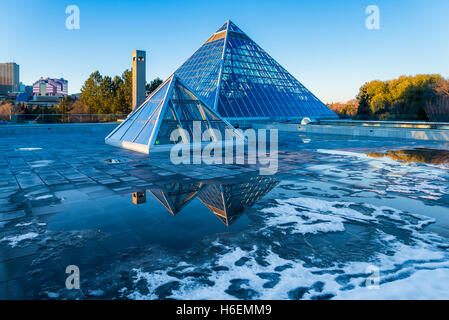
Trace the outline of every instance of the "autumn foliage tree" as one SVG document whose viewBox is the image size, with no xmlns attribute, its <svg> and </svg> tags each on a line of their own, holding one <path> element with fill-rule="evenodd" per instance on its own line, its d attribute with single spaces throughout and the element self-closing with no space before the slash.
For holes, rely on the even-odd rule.
<svg viewBox="0 0 449 320">
<path fill-rule="evenodd" d="M 359 105 L 358 100 L 354 99 L 344 103 L 334 103 L 328 104 L 328 107 L 342 118 L 350 118 L 354 117 L 357 113 Z"/>
<path fill-rule="evenodd" d="M 449 96 L 449 82 L 439 75 L 431 74 L 425 74 L 413 76 L 402 76 L 397 79 L 386 81 L 381 81 L 377 80 L 366 83 L 360 89 L 357 99 L 359 103 L 356 117 L 360 119 L 401 120 L 429 120 L 438 121 L 437 117 L 430 117 L 429 110 L 432 108 L 438 108 L 438 105 L 444 105 L 443 101 L 445 96 Z"/>
</svg>

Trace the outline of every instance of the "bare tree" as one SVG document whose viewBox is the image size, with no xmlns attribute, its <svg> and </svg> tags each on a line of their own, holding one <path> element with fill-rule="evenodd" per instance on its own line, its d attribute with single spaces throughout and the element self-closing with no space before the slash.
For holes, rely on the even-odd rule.
<svg viewBox="0 0 449 320">
<path fill-rule="evenodd" d="M 439 98 L 434 101 L 428 101 L 425 108 L 425 111 L 428 117 L 431 121 L 441 122 L 445 122 L 449 121 L 449 96 L 444 96 Z"/>
</svg>

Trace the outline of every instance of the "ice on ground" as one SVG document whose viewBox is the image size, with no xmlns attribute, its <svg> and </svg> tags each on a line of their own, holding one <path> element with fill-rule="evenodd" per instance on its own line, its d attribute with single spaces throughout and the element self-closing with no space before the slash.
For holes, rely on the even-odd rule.
<svg viewBox="0 0 449 320">
<path fill-rule="evenodd" d="M 54 292 L 48 292 L 50 291 L 46 292 L 47 296 L 52 299 L 56 299 L 59 298 L 59 294 Z"/>
<path fill-rule="evenodd" d="M 211 271 L 202 278 L 190 274 L 181 280 L 169 274 L 173 269 L 146 271 L 142 269 L 134 269 L 135 276 L 134 285 L 144 280 L 148 293 L 142 293 L 138 288 L 128 288 L 126 297 L 133 299 L 159 299 L 157 292 L 166 284 L 176 282 L 167 297 L 178 299 L 373 299 L 401 298 L 410 299 L 440 299 L 449 298 L 449 290 L 445 290 L 445 283 L 449 283 L 449 254 L 442 248 L 448 241 L 434 234 L 425 232 L 422 228 L 435 220 L 424 215 L 414 214 L 387 207 L 341 201 L 332 201 L 310 198 L 292 198 L 290 199 L 277 199 L 272 206 L 261 209 L 266 227 L 257 231 L 258 235 L 264 237 L 264 242 L 272 242 L 272 246 L 263 255 L 264 264 L 260 263 L 260 248 L 256 245 L 245 249 L 235 245 L 226 245 L 217 240 L 212 242 L 212 252 L 226 250 L 222 254 L 212 255 L 201 265 L 190 264 L 188 260 L 180 262 L 174 268 L 185 266 L 187 271 L 196 268 Z M 368 225 L 373 229 L 379 249 L 364 261 L 337 262 L 325 268 L 312 266 L 300 256 L 294 259 L 286 259 L 272 249 L 278 242 L 271 233 L 280 230 L 285 233 L 285 237 L 332 232 L 345 232 L 345 225 L 351 221 Z M 405 242 L 397 236 L 383 232 L 380 227 L 384 219 L 388 219 L 398 229 L 411 231 L 410 241 Z M 375 269 L 379 270 L 379 290 L 373 289 L 367 282 Z M 212 266 L 220 266 L 220 271 L 212 271 Z M 425 279 L 435 274 L 431 280 Z"/>
<path fill-rule="evenodd" d="M 397 281 L 383 283 L 378 289 L 374 289 L 368 290 L 367 288 L 359 287 L 351 291 L 341 291 L 336 297 L 336 299 L 347 299 L 374 300 L 386 299 L 403 300 L 440 300 L 449 298 L 449 291 L 447 285 L 449 278 L 449 267 L 444 268 L 425 270 L 417 270 L 407 278 L 395 280 Z"/>
<path fill-rule="evenodd" d="M 313 198 L 293 198 L 284 200 L 276 200 L 277 205 L 260 210 L 270 215 L 265 224 L 269 227 L 274 227 L 282 229 L 291 229 L 291 232 L 303 234 L 312 233 L 312 234 L 330 232 L 344 231 L 344 222 L 355 221 L 369 223 L 378 223 L 377 218 L 381 216 L 391 220 L 400 221 L 404 218 L 401 215 L 412 216 L 419 219 L 422 224 L 420 227 L 432 223 L 434 219 L 420 215 L 408 213 L 406 214 L 396 209 L 388 207 L 379 207 L 368 204 L 361 204 L 343 201 L 330 201 Z M 364 214 L 350 207 L 358 207 L 364 210 Z M 401 227 L 408 229 L 408 225 Z"/>
<path fill-rule="evenodd" d="M 359 184 L 374 190 L 384 187 L 386 192 L 398 193 L 406 195 L 409 197 L 416 196 L 431 196 L 438 200 L 448 192 L 447 179 L 443 176 L 447 173 L 441 170 L 442 168 L 423 163 L 418 164 L 405 162 L 400 162 L 386 157 L 380 158 L 373 158 L 368 156 L 364 153 L 353 152 L 344 150 L 339 150 L 317 149 L 317 152 L 327 154 L 334 156 L 334 162 L 341 157 L 349 157 L 361 160 L 354 163 L 359 165 L 350 167 L 344 166 L 328 166 L 321 165 L 308 167 L 309 169 L 330 176 L 350 179 L 358 176 L 359 180 Z M 366 165 L 362 165 L 363 162 L 370 166 L 372 170 L 367 170 Z M 384 195 L 383 190 L 377 194 Z"/>
<path fill-rule="evenodd" d="M 42 148 L 36 147 L 19 147 L 21 148 L 16 148 L 17 151 L 37 151 L 42 150 Z"/>
<path fill-rule="evenodd" d="M 24 227 L 32 225 L 34 222 L 29 222 L 27 223 L 19 223 L 14 226 L 16 227 Z"/>
<path fill-rule="evenodd" d="M 91 290 L 87 293 L 92 296 L 99 297 L 104 295 L 104 291 L 100 289 L 95 289 L 97 290 Z"/>
<path fill-rule="evenodd" d="M 33 239 L 37 237 L 39 234 L 34 232 L 30 232 L 22 235 L 6 237 L 0 240 L 2 242 L 9 242 L 9 245 L 14 248 L 15 247 L 21 242 L 27 240 Z"/>
<path fill-rule="evenodd" d="M 138 283 L 140 281 L 145 281 L 148 288 L 150 292 L 149 294 L 142 294 L 140 291 L 136 290 L 126 295 L 127 299 L 138 300 L 153 300 L 159 298 L 154 292 L 155 289 L 164 284 L 171 281 L 177 280 L 178 279 L 167 275 L 166 272 L 162 271 L 149 272 L 145 272 L 140 268 L 134 268 L 133 270 L 135 273 L 134 283 Z M 123 290 L 123 294 L 127 292 L 127 290 Z"/>
</svg>

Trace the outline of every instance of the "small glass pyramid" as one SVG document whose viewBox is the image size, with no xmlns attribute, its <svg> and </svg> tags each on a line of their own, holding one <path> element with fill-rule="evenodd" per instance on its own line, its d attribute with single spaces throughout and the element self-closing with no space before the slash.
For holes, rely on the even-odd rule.
<svg viewBox="0 0 449 320">
<path fill-rule="evenodd" d="M 154 91 L 141 106 L 131 113 L 125 121 L 121 124 L 105 138 L 105 142 L 108 144 L 148 154 L 151 151 L 168 151 L 178 141 L 171 141 L 170 136 L 173 130 L 178 129 L 185 129 L 192 138 L 194 123 L 200 124 L 202 132 L 211 129 L 219 130 L 221 138 L 216 134 L 212 134 L 213 142 L 219 142 L 224 140 L 226 136 L 225 131 L 234 138 L 240 141 L 244 141 L 242 134 L 210 108 L 190 89 L 178 78 L 173 75 Z M 191 139 L 183 136 L 182 143 L 190 143 Z"/>
<path fill-rule="evenodd" d="M 194 90 L 203 100 L 221 116 L 228 119 L 300 119 L 305 117 L 318 118 L 337 118 L 336 114 L 332 111 L 268 54 L 231 21 L 229 20 L 221 27 L 180 67 L 176 70 L 175 74 Z"/>
</svg>

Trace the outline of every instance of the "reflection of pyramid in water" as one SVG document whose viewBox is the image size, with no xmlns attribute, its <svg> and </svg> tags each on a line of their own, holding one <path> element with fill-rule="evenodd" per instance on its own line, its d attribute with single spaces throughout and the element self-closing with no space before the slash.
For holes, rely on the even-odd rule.
<svg viewBox="0 0 449 320">
<path fill-rule="evenodd" d="M 166 184 L 157 189 L 151 189 L 149 190 L 153 195 L 168 211 L 174 215 L 179 212 L 196 197 L 198 193 L 203 187 L 202 182 L 188 183 L 177 183 L 173 182 L 173 183 Z"/>
<path fill-rule="evenodd" d="M 276 179 L 268 177 L 256 176 L 258 177 L 253 177 L 241 183 L 209 185 L 198 195 L 199 200 L 204 204 L 224 223 L 228 226 L 237 220 L 243 213 L 245 208 L 253 206 L 256 202 L 265 196 L 269 192 L 279 183 Z"/>
<path fill-rule="evenodd" d="M 201 125 L 202 133 L 208 129 L 213 129 L 218 130 L 219 134 L 213 134 L 212 139 L 217 142 L 222 141 L 225 137 L 226 128 L 237 140 L 243 141 L 241 134 L 227 122 L 220 117 L 216 112 L 212 110 L 187 87 L 181 80 L 174 76 L 172 76 L 157 89 L 150 96 L 140 107 L 131 113 L 125 121 L 121 124 L 111 133 L 105 139 L 106 143 L 148 154 L 151 151 L 168 151 L 177 141 L 170 141 L 170 135 L 173 130 L 180 128 L 185 129 L 190 136 L 182 135 L 182 143 L 190 143 L 193 135 L 193 125 L 194 121 Z"/>
<path fill-rule="evenodd" d="M 333 112 L 251 39 L 232 22 L 228 21 L 220 28 L 176 71 L 175 75 L 179 77 L 197 93 L 212 108 L 218 112 L 221 116 L 232 119 L 241 118 L 300 118 L 304 117 L 325 118 L 338 118 Z"/>
</svg>

